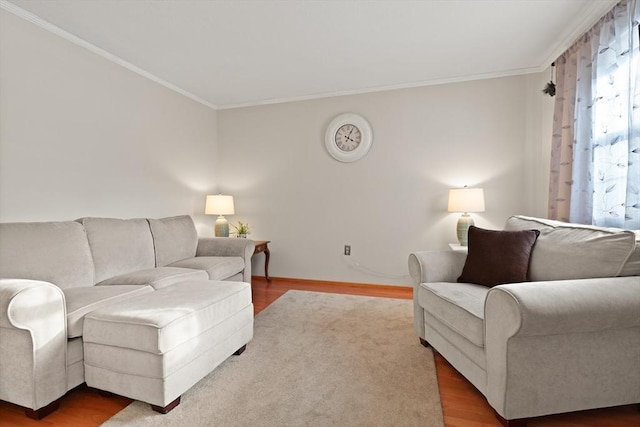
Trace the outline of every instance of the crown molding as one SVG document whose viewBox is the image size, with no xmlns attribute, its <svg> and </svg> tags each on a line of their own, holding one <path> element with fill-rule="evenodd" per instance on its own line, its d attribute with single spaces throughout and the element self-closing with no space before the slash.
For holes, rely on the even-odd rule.
<svg viewBox="0 0 640 427">
<path fill-rule="evenodd" d="M 100 48 L 13 4 L 6 0 L 0 0 L 0 8 L 5 10 L 37 26 L 63 38 L 156 83 L 210 108 L 216 110 L 223 110 L 276 104 L 371 93 L 456 83 L 536 73 L 542 72 L 600 19 L 607 12 L 620 0 L 611 0 L 591 1 L 577 20 L 578 24 L 565 32 L 554 45 L 541 63 L 537 66 L 491 73 L 466 75 L 391 85 L 371 87 L 354 90 L 336 91 L 299 96 L 268 99 L 234 104 L 215 105 L 163 79 L 134 65 L 115 55 Z"/>
<path fill-rule="evenodd" d="M 576 20 L 578 23 L 571 29 L 563 34 L 558 41 L 550 51 L 545 60 L 541 66 L 542 71 L 546 68 L 568 49 L 585 33 L 589 30 L 608 12 L 621 0 L 603 0 L 601 1 L 593 1 L 589 2 L 585 10 Z"/>
<path fill-rule="evenodd" d="M 106 59 L 123 67 L 141 76 L 157 83 L 192 100 L 212 109 L 217 110 L 217 106 L 153 74 L 144 70 L 117 56 L 100 48 L 89 42 L 43 19 L 32 13 L 25 10 L 6 0 L 0 0 L 0 8 L 17 16 L 39 27 Z"/>
<path fill-rule="evenodd" d="M 224 105 L 217 107 L 221 110 L 302 101 L 342 96 L 354 95 L 395 90 L 415 88 L 437 85 L 458 83 L 471 81 L 538 73 L 547 70 L 551 64 L 579 38 L 592 27 L 610 10 L 617 4 L 620 0 L 603 0 L 589 2 L 583 14 L 577 19 L 579 23 L 560 37 L 558 41 L 549 52 L 539 66 L 520 69 L 509 70 L 501 72 L 469 75 L 415 82 L 403 84 L 375 87 L 349 91 L 330 92 L 297 97 L 283 98 L 236 104 Z"/>
<path fill-rule="evenodd" d="M 304 101 L 308 101 L 317 99 L 382 92 L 439 85 L 459 83 L 497 78 L 514 76 L 537 73 L 544 71 L 548 66 L 543 66 L 509 70 L 499 72 L 459 76 L 446 78 L 421 81 L 392 85 L 378 86 L 354 90 L 337 91 L 294 97 L 276 98 L 267 100 L 233 104 L 226 104 L 217 106 L 219 110 L 224 110 L 285 103 Z"/>
</svg>

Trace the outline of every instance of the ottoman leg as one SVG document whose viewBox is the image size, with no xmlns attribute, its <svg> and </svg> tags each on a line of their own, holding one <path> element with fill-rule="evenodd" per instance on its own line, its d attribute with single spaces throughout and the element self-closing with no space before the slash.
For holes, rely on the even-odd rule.
<svg viewBox="0 0 640 427">
<path fill-rule="evenodd" d="M 242 354 L 246 349 L 247 345 L 246 344 L 240 348 L 235 352 L 232 354 L 237 356 Z"/>
<path fill-rule="evenodd" d="M 153 410 L 162 414 L 166 414 L 180 404 L 181 395 L 177 398 L 168 404 L 164 407 L 157 406 L 155 405 L 150 405 Z"/>
</svg>

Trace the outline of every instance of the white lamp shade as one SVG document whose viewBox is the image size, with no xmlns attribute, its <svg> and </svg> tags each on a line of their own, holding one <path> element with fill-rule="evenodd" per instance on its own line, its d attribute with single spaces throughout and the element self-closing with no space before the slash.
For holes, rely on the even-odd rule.
<svg viewBox="0 0 640 427">
<path fill-rule="evenodd" d="M 227 195 L 208 195 L 206 198 L 205 214 L 214 215 L 234 215 L 234 207 L 233 196 Z"/>
<path fill-rule="evenodd" d="M 461 213 L 478 212 L 485 212 L 485 206 L 483 189 L 479 188 L 465 188 L 461 189 L 453 189 L 449 190 L 448 208 L 448 212 L 457 212 Z"/>
</svg>

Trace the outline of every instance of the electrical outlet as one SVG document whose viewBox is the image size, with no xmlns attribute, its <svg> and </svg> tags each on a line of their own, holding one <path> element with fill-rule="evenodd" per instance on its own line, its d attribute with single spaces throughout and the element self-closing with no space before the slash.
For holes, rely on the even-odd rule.
<svg viewBox="0 0 640 427">
<path fill-rule="evenodd" d="M 349 256 L 350 256 L 351 250 L 351 246 L 349 245 L 345 245 L 344 248 L 344 255 Z"/>
</svg>

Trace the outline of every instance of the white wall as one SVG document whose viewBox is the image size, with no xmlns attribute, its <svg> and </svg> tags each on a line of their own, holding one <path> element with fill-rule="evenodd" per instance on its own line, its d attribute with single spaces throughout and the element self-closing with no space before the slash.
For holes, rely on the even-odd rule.
<svg viewBox="0 0 640 427">
<path fill-rule="evenodd" d="M 130 217 L 159 217 L 187 213 L 194 215 L 201 235 L 211 235 L 214 218 L 202 216 L 205 195 L 220 191 L 235 195 L 237 213 L 228 220 L 250 222 L 254 239 L 272 239 L 272 276 L 372 283 L 408 284 L 407 257 L 410 251 L 443 248 L 455 240 L 456 215 L 445 212 L 448 189 L 465 185 L 484 187 L 488 211 L 474 215 L 478 226 L 499 229 L 509 215 L 520 213 L 545 216 L 552 99 L 541 94 L 548 73 L 230 110 L 214 111 L 89 52 L 0 9 L 0 221 L 68 220 L 83 216 Z M 343 164 L 330 157 L 323 145 L 324 130 L 332 118 L 345 111 L 363 114 L 374 127 L 374 144 L 367 157 L 355 163 Z M 253 259 L 256 275 L 262 272 L 263 256 Z M 352 257 L 341 256 L 344 244 L 352 245 Z M 345 261 L 358 262 L 361 267 L 355 268 Z"/>
<path fill-rule="evenodd" d="M 525 211 L 532 216 L 547 217 L 548 196 L 553 118 L 554 103 L 555 98 L 542 93 L 542 90 L 551 79 L 550 68 L 543 72 L 525 76 L 526 82 L 526 126 L 525 161 L 527 165 L 524 171 L 525 175 L 525 192 L 529 195 Z"/>
<path fill-rule="evenodd" d="M 0 9 L 0 221 L 68 220 L 83 216 L 132 217 L 158 217 L 187 213 L 195 215 L 202 234 L 211 234 L 212 218 L 203 216 L 205 195 L 216 190 L 217 139 L 217 116 L 215 111 L 125 69 L 5 11 Z"/>
<path fill-rule="evenodd" d="M 272 239 L 270 272 L 272 276 L 372 283 L 408 284 L 407 257 L 411 251 L 444 248 L 455 239 L 455 225 L 459 215 L 446 213 L 448 189 L 466 185 L 484 187 L 487 211 L 474 215 L 477 225 L 489 228 L 500 228 L 511 214 L 540 214 L 546 204 L 546 185 L 538 180 L 544 175 L 545 159 L 540 147 L 547 131 L 544 124 L 551 119 L 541 92 L 545 80 L 541 75 L 512 77 L 282 104 L 219 111 L 218 143 L 221 158 L 220 189 L 235 196 L 237 214 L 227 219 L 247 221 L 253 229 L 252 239 Z M 333 117 L 345 111 L 363 114 L 373 127 L 374 137 L 373 147 L 363 160 L 347 164 L 336 161 L 325 151 L 323 138 L 326 127 Z M 254 260 L 255 274 L 262 274 L 262 256 Z M 346 259 L 342 254 L 344 244 L 352 245 L 352 256 Z M 346 261 L 359 262 L 361 268 L 355 268 Z"/>
</svg>

